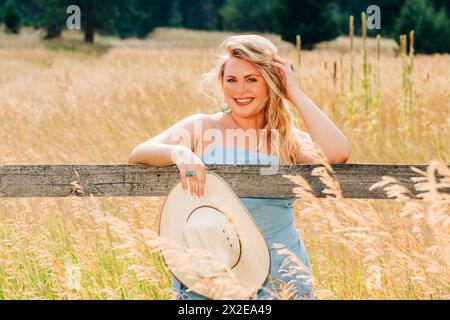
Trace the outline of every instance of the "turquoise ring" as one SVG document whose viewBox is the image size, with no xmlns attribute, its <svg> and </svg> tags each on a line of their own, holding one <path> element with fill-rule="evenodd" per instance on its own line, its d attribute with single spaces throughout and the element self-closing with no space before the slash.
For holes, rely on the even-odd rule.
<svg viewBox="0 0 450 320">
<path fill-rule="evenodd" d="M 190 169 L 189 169 L 187 173 L 188 178 L 189 177 L 193 177 L 194 175 L 194 170 Z"/>
</svg>

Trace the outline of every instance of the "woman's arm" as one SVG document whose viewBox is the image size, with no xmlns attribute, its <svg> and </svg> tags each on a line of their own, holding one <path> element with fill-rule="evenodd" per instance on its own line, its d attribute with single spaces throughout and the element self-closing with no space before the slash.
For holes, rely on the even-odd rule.
<svg viewBox="0 0 450 320">
<path fill-rule="evenodd" d="M 144 164 L 158 167 L 171 165 L 176 163 L 176 159 L 174 159 L 173 155 L 187 153 L 191 150 L 183 145 L 174 145 L 162 143 L 151 139 L 147 141 L 136 146 L 132 152 L 129 156 L 128 161 L 129 164 Z"/>
<path fill-rule="evenodd" d="M 320 110 L 302 91 L 298 89 L 293 94 L 290 100 L 300 112 L 309 131 L 312 141 L 321 148 L 329 163 L 344 163 L 348 160 L 350 153 L 350 147 L 345 136 L 327 116 L 327 115 Z"/>
<path fill-rule="evenodd" d="M 176 159 L 174 159 L 174 155 L 182 155 L 192 153 L 199 137 L 194 136 L 194 126 L 196 121 L 201 121 L 207 116 L 203 114 L 196 114 L 185 118 L 156 136 L 136 146 L 129 156 L 128 163 L 131 164 L 139 163 L 154 166 L 168 166 L 176 163 Z"/>
<path fill-rule="evenodd" d="M 342 133 L 336 126 L 298 87 L 294 69 L 291 63 L 281 57 L 277 56 L 273 58 L 273 64 L 281 69 L 285 77 L 286 93 L 286 98 L 298 109 L 302 116 L 307 127 L 313 142 L 322 150 L 329 163 L 344 163 L 348 160 L 350 153 L 350 147 L 348 141 Z M 299 162 L 309 161 L 307 157 L 299 158 Z"/>
<path fill-rule="evenodd" d="M 203 121 L 209 116 L 202 114 L 195 114 L 180 121 L 153 138 L 136 146 L 129 156 L 128 161 L 129 164 L 135 164 L 139 163 L 154 166 L 166 166 L 176 164 L 179 170 L 183 189 L 187 192 L 187 188 L 188 184 L 192 196 L 203 196 L 206 177 L 206 169 L 201 159 L 193 152 L 198 140 L 202 138 L 202 126 L 205 122 Z M 187 178 L 187 171 L 194 170 L 194 176 Z"/>
</svg>

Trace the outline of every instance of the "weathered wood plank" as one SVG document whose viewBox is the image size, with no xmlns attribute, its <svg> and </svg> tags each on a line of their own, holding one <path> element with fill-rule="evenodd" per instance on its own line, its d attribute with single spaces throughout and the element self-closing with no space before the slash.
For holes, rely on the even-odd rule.
<svg viewBox="0 0 450 320">
<path fill-rule="evenodd" d="M 63 197 L 71 195 L 86 196 L 165 196 L 168 192 L 180 179 L 176 166 L 158 167 L 152 167 L 141 165 L 116 164 L 118 165 L 6 165 L 0 166 L 0 197 Z M 277 173 L 272 175 L 262 175 L 259 169 L 269 167 L 256 165 L 207 165 L 207 171 L 214 172 L 218 174 L 228 182 L 239 197 L 293 198 L 292 188 L 296 186 L 282 175 L 300 175 L 306 179 L 313 189 L 316 197 L 326 197 L 321 191 L 325 188 L 318 177 L 312 176 L 310 171 L 320 165 L 296 165 L 280 166 Z M 336 177 L 346 198 L 358 198 L 387 199 L 385 193 L 379 188 L 372 191 L 368 190 L 370 186 L 379 181 L 386 175 L 394 177 L 414 194 L 413 183 L 410 178 L 419 175 L 410 169 L 411 166 L 426 171 L 426 165 L 396 165 L 372 164 L 332 164 Z"/>
</svg>

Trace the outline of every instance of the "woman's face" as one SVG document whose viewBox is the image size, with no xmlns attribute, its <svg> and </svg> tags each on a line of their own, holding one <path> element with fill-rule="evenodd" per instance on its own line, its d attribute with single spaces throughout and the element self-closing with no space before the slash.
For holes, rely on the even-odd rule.
<svg viewBox="0 0 450 320">
<path fill-rule="evenodd" d="M 225 65 L 223 81 L 223 93 L 228 107 L 230 108 L 231 112 L 241 117 L 247 118 L 255 116 L 261 111 L 267 98 L 268 98 L 269 88 L 267 83 L 261 74 L 253 64 L 245 60 L 234 57 L 231 57 Z"/>
</svg>

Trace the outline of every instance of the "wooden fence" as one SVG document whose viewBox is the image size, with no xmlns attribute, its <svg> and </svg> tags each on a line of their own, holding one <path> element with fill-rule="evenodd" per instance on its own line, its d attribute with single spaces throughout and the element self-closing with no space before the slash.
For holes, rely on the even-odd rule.
<svg viewBox="0 0 450 320">
<path fill-rule="evenodd" d="M 179 171 L 176 166 L 158 167 L 152 167 L 144 165 L 114 164 L 110 165 L 0 165 L 0 197 L 64 197 L 72 195 L 85 196 L 165 196 L 174 185 L 180 181 Z M 311 175 L 312 169 L 322 165 L 316 164 L 309 165 L 284 165 L 277 168 L 276 174 L 262 175 L 260 169 L 270 167 L 259 165 L 207 165 L 207 172 L 214 172 L 220 175 L 232 188 L 239 197 L 290 198 L 294 197 L 293 189 L 296 185 L 282 175 L 301 175 L 311 186 L 316 197 L 327 197 L 322 192 L 324 185 L 317 176 Z M 420 176 L 409 167 L 415 167 L 426 172 L 427 165 L 357 164 L 333 164 L 333 177 L 339 182 L 344 198 L 388 199 L 385 193 L 380 187 L 369 192 L 370 187 L 375 183 L 381 181 L 383 176 L 390 176 L 396 179 L 404 186 L 410 190 L 413 198 L 417 195 L 410 178 Z"/>
</svg>

